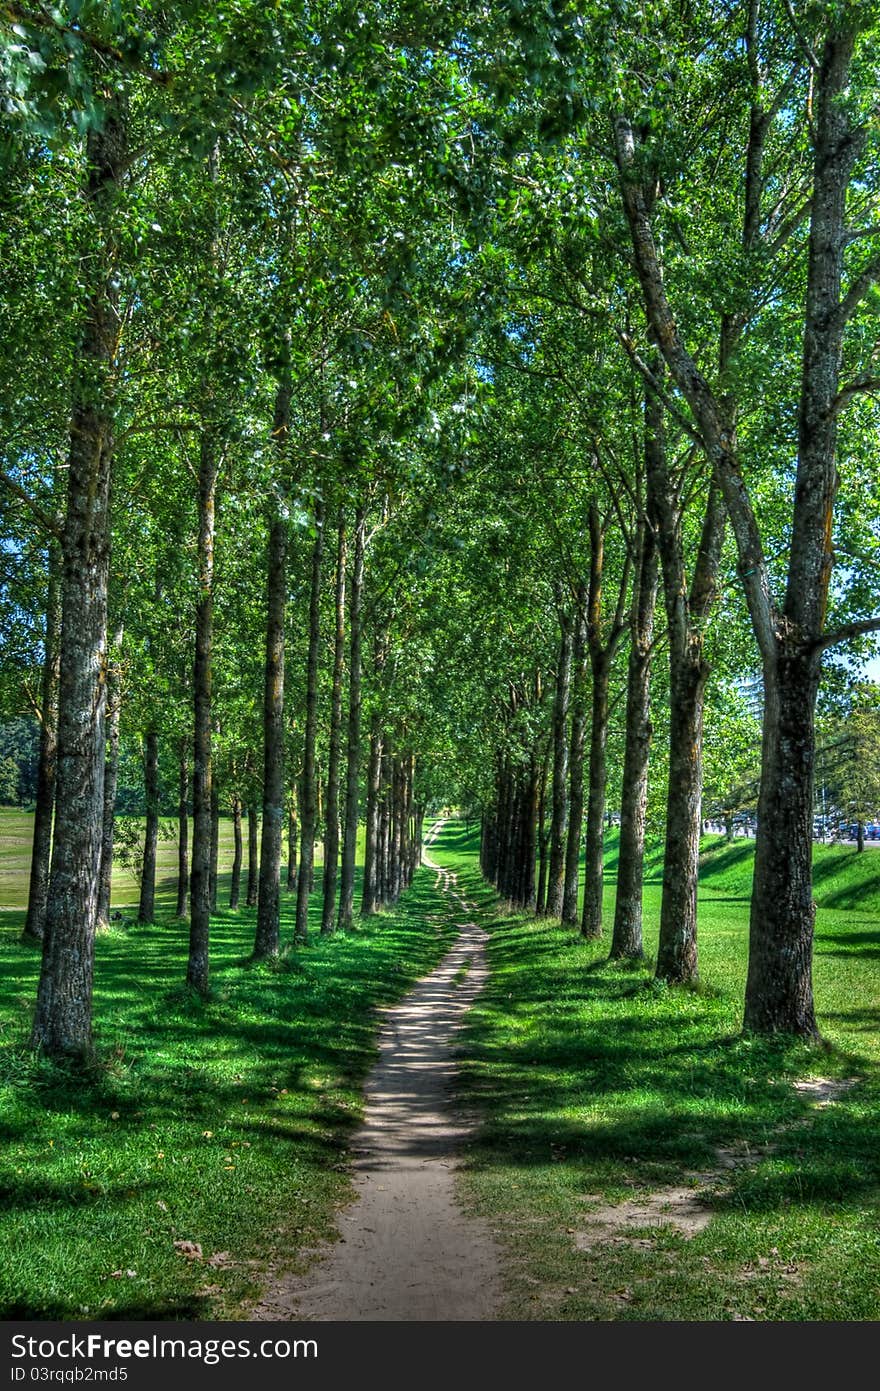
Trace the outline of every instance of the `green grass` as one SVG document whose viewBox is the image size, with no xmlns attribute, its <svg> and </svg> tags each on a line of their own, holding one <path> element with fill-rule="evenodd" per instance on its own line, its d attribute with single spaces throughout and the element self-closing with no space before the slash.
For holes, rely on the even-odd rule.
<svg viewBox="0 0 880 1391">
<path fill-rule="evenodd" d="M 491 931 L 489 982 L 468 1021 L 462 1095 L 482 1119 L 462 1180 L 466 1203 L 489 1219 L 506 1252 L 507 1317 L 531 1319 L 877 1319 L 880 1315 L 880 919 L 880 852 L 817 846 L 816 1000 L 827 1048 L 740 1038 L 752 846 L 707 839 L 700 889 L 701 989 L 672 991 L 652 984 L 650 966 L 608 964 L 602 948 L 553 923 L 505 913 L 476 870 L 476 836 L 452 822 L 430 849 L 451 870 Z M 98 941 L 95 1013 L 100 1066 L 86 1075 L 36 1060 L 26 1047 L 39 957 L 20 943 L 31 819 L 0 812 L 0 1102 L 0 1315 L 9 1318 L 242 1317 L 268 1266 L 282 1258 L 298 1269 L 351 1192 L 344 1150 L 361 1105 L 360 1085 L 374 1054 L 373 1006 L 398 997 L 437 961 L 451 938 L 455 915 L 424 870 L 400 906 L 348 937 L 317 942 L 274 968 L 245 966 L 253 938 L 254 913 L 220 911 L 213 923 L 211 1000 L 201 1004 L 182 992 L 187 927 L 173 921 L 175 845 L 161 845 L 158 923 L 138 929 L 131 914 Z M 583 1252 L 574 1245 L 593 1205 L 697 1180 L 717 1169 L 719 1146 L 755 1160 L 725 1174 L 710 1200 L 713 1220 L 695 1237 L 653 1227 Z M 859 1083 L 828 1108 L 816 1108 L 791 1084 L 810 1076 L 858 1078 Z M 647 950 L 656 950 L 660 860 L 650 855 L 645 897 Z M 121 870 L 114 880 L 114 906 L 136 906 L 137 881 Z M 227 895 L 232 825 L 222 822 L 220 903 Z M 616 844 L 611 836 L 606 904 L 610 929 Z M 203 1260 L 188 1260 L 174 1242 L 199 1242 Z M 283 897 L 284 939 L 292 934 L 292 899 Z"/>
<path fill-rule="evenodd" d="M 273 967 L 246 965 L 254 934 L 254 911 L 219 912 L 212 923 L 212 994 L 204 1004 L 184 992 L 187 926 L 173 921 L 173 846 L 166 845 L 156 925 L 115 928 L 98 938 L 96 958 L 95 1021 L 99 1066 L 89 1073 L 59 1068 L 33 1056 L 26 1045 L 38 970 L 38 953 L 18 943 L 24 905 L 0 917 L 0 1095 L 3 1147 L 0 1156 L 0 1316 L 7 1318 L 190 1319 L 243 1316 L 244 1301 L 257 1293 L 268 1262 L 299 1266 L 303 1251 L 331 1232 L 335 1210 L 351 1193 L 343 1146 L 360 1113 L 362 1080 L 374 1056 L 374 1006 L 396 999 L 438 960 L 453 933 L 451 907 L 436 896 L 431 872 L 423 869 L 398 909 L 371 920 L 353 934 L 320 941 Z M 21 887 L 27 818 L 1 813 L 3 869 Z M 137 887 L 129 875 L 118 875 L 114 903 L 137 903 Z M 283 894 L 283 940 L 291 941 L 293 899 Z M 203 1260 L 189 1259 L 174 1242 L 199 1243 Z M 320 893 L 314 894 L 314 926 L 319 925 Z M 228 895 L 228 875 L 221 880 L 220 902 Z"/>
<path fill-rule="evenodd" d="M 463 1097 L 483 1118 L 464 1178 L 467 1202 L 492 1222 L 507 1254 L 507 1317 L 549 1319 L 877 1319 L 880 1315 L 880 943 L 877 919 L 864 907 L 876 902 L 880 858 L 842 848 L 817 847 L 819 902 L 835 904 L 818 912 L 815 969 L 817 1007 L 827 1047 L 740 1037 L 752 846 L 707 844 L 700 909 L 701 989 L 676 991 L 652 983 L 650 967 L 609 963 L 602 948 L 553 923 L 500 912 L 497 898 L 476 873 L 476 839 L 452 823 L 435 844 L 432 855 L 453 870 L 491 932 L 489 984 L 468 1019 Z M 574 1245 L 592 1207 L 683 1183 L 706 1184 L 690 1176 L 718 1172 L 718 1147 L 751 1155 L 755 1162 L 721 1174 L 708 1227 L 690 1239 L 671 1229 L 647 1228 L 584 1251 Z M 858 1077 L 858 1084 L 833 1104 L 819 1109 L 793 1087 L 795 1078 Z M 655 864 L 646 889 L 646 947 L 655 952 L 660 889 Z"/>
</svg>

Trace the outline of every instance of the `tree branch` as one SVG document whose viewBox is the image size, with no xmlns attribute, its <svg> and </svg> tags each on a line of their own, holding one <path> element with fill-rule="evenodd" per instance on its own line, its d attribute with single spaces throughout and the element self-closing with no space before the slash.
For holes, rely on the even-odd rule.
<svg viewBox="0 0 880 1391">
<path fill-rule="evenodd" d="M 834 416 L 838 415 L 855 395 L 880 391 L 880 378 L 866 373 L 856 377 L 841 387 L 832 405 L 832 412 Z"/>
<path fill-rule="evenodd" d="M 30 496 L 19 484 L 4 471 L 0 471 L 0 482 L 21 501 L 26 505 L 36 519 L 43 530 L 60 541 L 63 527 L 49 516 Z"/>
<path fill-rule="evenodd" d="M 869 263 L 855 279 L 840 303 L 838 310 L 841 322 L 845 324 L 850 320 L 861 302 L 875 283 L 880 279 L 880 255 L 873 262 Z"/>
<path fill-rule="evenodd" d="M 853 639 L 857 637 L 880 631 L 880 615 L 874 617 L 849 624 L 825 634 L 815 641 L 812 647 L 813 651 L 823 651 L 830 647 Z"/>
</svg>

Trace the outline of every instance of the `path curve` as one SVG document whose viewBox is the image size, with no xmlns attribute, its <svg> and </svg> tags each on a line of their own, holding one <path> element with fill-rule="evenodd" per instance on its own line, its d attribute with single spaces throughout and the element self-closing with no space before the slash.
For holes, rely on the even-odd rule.
<svg viewBox="0 0 880 1391">
<path fill-rule="evenodd" d="M 339 1216 L 340 1239 L 326 1250 L 305 1276 L 279 1277 L 249 1317 L 259 1320 L 426 1321 L 481 1320 L 495 1318 L 501 1297 L 498 1251 L 486 1224 L 463 1213 L 455 1197 L 455 1160 L 473 1126 L 452 1107 L 450 1088 L 456 1072 L 455 1036 L 486 979 L 485 931 L 469 918 L 473 910 L 456 888 L 456 876 L 425 857 L 424 863 L 437 872 L 437 886 L 454 897 L 463 911 L 457 940 L 440 964 L 397 1005 L 380 1011 L 386 1018 L 378 1039 L 379 1058 L 366 1083 L 364 1121 L 352 1139 L 357 1200 Z M 435 823 L 426 843 L 433 839 L 442 823 Z"/>
</svg>

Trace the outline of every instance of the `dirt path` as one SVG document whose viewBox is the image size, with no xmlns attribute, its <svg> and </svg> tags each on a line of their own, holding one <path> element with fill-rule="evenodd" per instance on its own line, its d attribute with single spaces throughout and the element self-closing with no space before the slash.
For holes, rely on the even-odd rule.
<svg viewBox="0 0 880 1391">
<path fill-rule="evenodd" d="M 466 1119 L 452 1109 L 449 1091 L 455 1071 L 455 1035 L 486 978 L 485 932 L 469 919 L 473 910 L 457 891 L 454 875 L 425 860 L 438 873 L 437 887 L 453 896 L 462 909 L 458 940 L 439 966 L 416 986 L 400 1005 L 383 1011 L 385 1022 L 379 1037 L 379 1059 L 368 1080 L 364 1121 L 352 1140 L 357 1200 L 339 1216 L 340 1237 L 304 1275 L 279 1278 L 249 1317 L 262 1320 L 387 1320 L 442 1321 L 492 1319 L 500 1303 L 499 1257 L 486 1224 L 464 1215 L 455 1198 L 454 1158 L 471 1129 Z"/>
</svg>

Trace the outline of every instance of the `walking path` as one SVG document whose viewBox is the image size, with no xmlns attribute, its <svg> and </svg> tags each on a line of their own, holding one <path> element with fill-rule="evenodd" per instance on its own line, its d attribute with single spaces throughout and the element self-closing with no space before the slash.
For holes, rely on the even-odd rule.
<svg viewBox="0 0 880 1391">
<path fill-rule="evenodd" d="M 305 1276 L 280 1277 L 250 1316 L 262 1320 L 401 1320 L 430 1321 L 493 1319 L 500 1301 L 499 1259 L 487 1224 L 464 1214 L 455 1198 L 455 1160 L 472 1126 L 452 1106 L 450 1091 L 455 1072 L 455 1036 L 487 976 L 484 930 L 468 917 L 474 910 L 456 889 L 456 876 L 424 858 L 437 873 L 437 886 L 463 908 L 457 941 L 438 967 L 398 1005 L 383 1011 L 385 1022 L 379 1037 L 379 1058 L 366 1084 L 364 1121 L 352 1140 L 357 1201 L 340 1215 L 340 1236 Z M 428 840 L 434 837 L 442 823 L 436 823 Z"/>
</svg>

